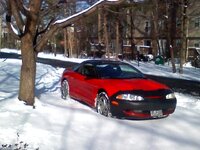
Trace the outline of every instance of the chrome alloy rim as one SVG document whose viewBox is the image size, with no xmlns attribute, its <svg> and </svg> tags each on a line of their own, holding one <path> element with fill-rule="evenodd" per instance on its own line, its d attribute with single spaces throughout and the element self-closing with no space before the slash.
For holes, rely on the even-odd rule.
<svg viewBox="0 0 200 150">
<path fill-rule="evenodd" d="M 62 89 L 61 87 L 62 97 L 63 99 L 67 99 L 69 96 L 69 85 L 67 81 L 65 79 L 62 83 Z"/>
<path fill-rule="evenodd" d="M 109 114 L 109 109 L 108 100 L 105 95 L 101 96 L 100 96 L 98 100 L 97 107 L 98 114 L 99 112 L 101 115 L 108 116 Z"/>
</svg>

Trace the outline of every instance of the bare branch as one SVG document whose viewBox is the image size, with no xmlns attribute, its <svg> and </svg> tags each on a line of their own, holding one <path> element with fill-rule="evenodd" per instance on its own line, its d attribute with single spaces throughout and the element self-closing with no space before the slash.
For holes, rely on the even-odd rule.
<svg viewBox="0 0 200 150">
<path fill-rule="evenodd" d="M 6 20 L 7 26 L 11 34 L 17 39 L 19 39 L 19 35 L 14 32 L 12 27 L 11 20 L 12 13 L 11 8 L 11 4 L 9 0 L 7 2 L 7 9 Z"/>
<path fill-rule="evenodd" d="M 17 39 L 20 39 L 20 37 L 17 33 L 16 35 L 16 32 L 14 32 L 11 22 L 6 21 L 8 22 L 6 22 L 7 24 L 8 29 L 12 35 L 13 36 Z"/>
<path fill-rule="evenodd" d="M 45 33 L 49 28 L 49 27 L 54 21 L 54 19 L 50 20 L 50 21 L 46 27 L 46 28 L 41 31 L 38 30 L 38 28 L 36 34 L 34 38 L 34 43 L 33 41 L 34 45 L 35 45 L 37 41 L 37 39 L 40 35 Z"/>
<path fill-rule="evenodd" d="M 111 1 L 107 0 L 100 0 L 92 6 L 87 9 L 82 11 L 67 18 L 59 21 L 57 21 L 53 24 L 52 25 L 48 31 L 41 39 L 36 46 L 35 49 L 38 52 L 42 51 L 42 49 L 47 41 L 51 35 L 59 29 L 61 29 L 71 25 L 72 23 L 89 16 L 90 15 L 94 12 L 98 10 L 99 7 L 107 6 L 116 5 L 120 4 L 126 0 Z"/>
<path fill-rule="evenodd" d="M 28 12 L 27 8 L 24 7 L 23 2 L 22 0 L 18 0 L 17 2 L 17 6 L 20 11 L 24 16 L 28 16 L 29 14 L 29 10 Z"/>
<path fill-rule="evenodd" d="M 21 14 L 20 13 L 18 6 L 18 4 L 17 0 L 9 0 L 11 11 L 11 13 L 14 17 L 18 28 L 20 33 L 22 34 L 23 33 L 23 29 L 24 25 L 25 25 Z"/>
<path fill-rule="evenodd" d="M 51 19 L 47 26 L 46 27 L 46 28 L 36 34 L 39 35 L 45 33 L 49 28 L 51 24 L 56 20 L 52 19 Z"/>
<path fill-rule="evenodd" d="M 39 14 L 42 2 L 42 0 L 31 0 L 29 4 L 30 11 L 30 15 L 28 16 L 26 25 L 27 30 L 29 30 L 31 32 L 32 36 L 36 36 L 35 35 L 37 28 L 36 29 L 38 22 L 39 18 Z"/>
</svg>

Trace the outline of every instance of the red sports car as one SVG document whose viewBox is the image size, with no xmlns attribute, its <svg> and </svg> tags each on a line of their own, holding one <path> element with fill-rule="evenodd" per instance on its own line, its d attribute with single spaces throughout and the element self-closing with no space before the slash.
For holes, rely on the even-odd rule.
<svg viewBox="0 0 200 150">
<path fill-rule="evenodd" d="M 177 101 L 175 96 L 172 90 L 167 86 L 146 78 L 142 73 L 130 64 L 121 61 L 99 60 L 89 60 L 85 61 L 72 69 L 66 69 L 63 73 L 61 81 L 61 88 L 62 98 L 66 99 L 70 97 L 81 101 L 96 109 L 97 112 L 105 116 L 110 116 L 122 118 L 147 119 L 148 118 L 160 118 L 165 117 L 171 114 L 175 111 Z"/>
</svg>

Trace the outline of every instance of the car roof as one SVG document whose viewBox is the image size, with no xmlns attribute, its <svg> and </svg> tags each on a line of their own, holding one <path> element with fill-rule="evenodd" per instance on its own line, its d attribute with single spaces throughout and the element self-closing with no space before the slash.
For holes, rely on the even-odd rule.
<svg viewBox="0 0 200 150">
<path fill-rule="evenodd" d="M 100 64 L 106 64 L 104 63 L 108 64 L 112 64 L 115 63 L 116 64 L 120 64 L 124 62 L 117 60 L 109 60 L 105 59 L 107 60 L 103 59 L 94 59 L 92 60 L 87 60 L 82 63 L 86 64 L 84 63 L 90 63 L 95 65 Z"/>
</svg>

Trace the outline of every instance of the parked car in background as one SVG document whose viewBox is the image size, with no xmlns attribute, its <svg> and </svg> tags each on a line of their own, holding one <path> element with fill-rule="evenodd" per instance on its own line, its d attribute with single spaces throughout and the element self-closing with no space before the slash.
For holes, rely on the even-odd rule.
<svg viewBox="0 0 200 150">
<path fill-rule="evenodd" d="M 199 68 L 200 68 L 200 55 L 199 55 L 193 60 L 192 60 L 191 64 L 192 62 L 192 66 Z"/>
<path fill-rule="evenodd" d="M 196 47 L 189 47 L 188 50 L 188 61 L 190 61 L 192 65 L 193 66 L 199 68 L 200 68 L 200 48 Z"/>
<path fill-rule="evenodd" d="M 145 119 L 150 118 L 160 118 L 165 117 L 171 114 L 175 111 L 176 105 L 176 98 L 172 90 L 167 86 L 162 84 L 146 78 L 142 73 L 130 64 L 123 62 L 119 61 L 99 60 L 87 60 L 72 69 L 67 69 L 63 72 L 61 82 L 61 94 L 63 99 L 67 99 L 69 97 L 83 102 L 96 109 L 96 111 L 102 115 L 123 118 Z"/>
</svg>

